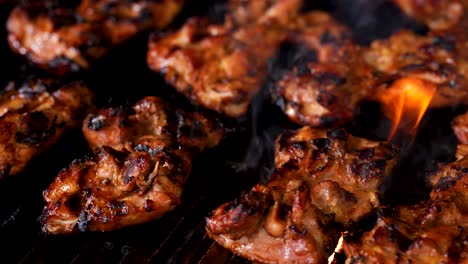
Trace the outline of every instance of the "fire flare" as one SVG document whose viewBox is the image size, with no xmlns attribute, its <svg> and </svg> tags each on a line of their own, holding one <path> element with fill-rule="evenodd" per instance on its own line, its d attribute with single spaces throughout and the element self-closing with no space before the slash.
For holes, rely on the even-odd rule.
<svg viewBox="0 0 468 264">
<path fill-rule="evenodd" d="M 343 247 L 344 235 L 348 232 L 344 232 L 339 239 L 336 247 L 333 253 L 329 256 L 328 260 L 328 264 L 333 264 L 335 260 L 335 254 L 340 253 L 342 251 Z"/>
<path fill-rule="evenodd" d="M 389 120 L 391 121 L 392 125 L 387 139 L 390 140 L 394 137 L 396 132 L 400 130 L 404 131 L 411 136 L 414 136 L 415 132 L 435 93 L 436 89 L 435 85 L 432 83 L 418 78 L 410 77 L 406 77 L 398 80 L 382 95 L 380 99 L 384 107 L 384 113 Z"/>
</svg>

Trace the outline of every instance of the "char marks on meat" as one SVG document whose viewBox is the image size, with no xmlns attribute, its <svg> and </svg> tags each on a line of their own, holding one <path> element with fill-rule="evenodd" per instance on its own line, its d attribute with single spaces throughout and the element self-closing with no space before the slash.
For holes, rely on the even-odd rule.
<svg viewBox="0 0 468 264">
<path fill-rule="evenodd" d="M 437 91 L 431 103 L 431 107 L 445 107 L 460 104 L 467 104 L 468 98 L 468 52 L 466 48 L 468 41 L 466 30 L 468 26 L 468 18 L 465 14 L 468 4 L 467 0 L 444 0 L 440 1 L 426 0 L 395 0 L 402 6 L 414 6 L 413 11 L 424 13 L 430 17 L 434 15 L 441 15 L 447 18 L 456 20 L 448 26 L 436 27 L 426 35 L 422 36 L 406 31 L 396 33 L 386 40 L 378 40 L 372 43 L 370 48 L 365 54 L 365 59 L 376 71 L 395 76 L 403 76 L 410 75 L 436 85 Z M 452 9 L 460 9 L 460 16 L 449 14 Z M 437 18 L 433 18 L 436 22 Z"/>
<path fill-rule="evenodd" d="M 321 130 L 305 127 L 298 131 L 280 136 L 276 141 L 275 170 L 270 181 L 265 184 L 258 184 L 239 198 L 217 208 L 207 220 L 206 228 L 210 237 L 233 252 L 253 261 L 265 263 L 323 263 L 333 250 L 341 231 L 353 223 L 370 215 L 379 204 L 379 188 L 395 164 L 398 152 L 393 146 L 354 137 L 341 130 Z"/>
<path fill-rule="evenodd" d="M 25 56 L 38 66 L 52 71 L 61 74 L 82 69 L 88 69 L 95 60 L 101 57 L 113 47 L 143 31 L 153 28 L 162 28 L 168 25 L 178 13 L 183 4 L 183 0 L 173 0 L 153 1 L 141 0 L 137 1 L 113 0 L 52 1 L 39 0 L 35 1 L 22 1 L 11 13 L 7 23 L 9 45 L 14 51 Z"/>
<path fill-rule="evenodd" d="M 388 39 L 374 41 L 369 47 L 362 47 L 352 44 L 346 43 L 338 48 L 334 56 L 322 61 L 318 60 L 307 62 L 301 67 L 296 66 L 277 83 L 274 96 L 290 119 L 300 124 L 316 126 L 334 126 L 343 124 L 351 120 L 358 104 L 364 100 L 372 100 L 381 101 L 386 94 L 388 89 L 399 79 L 408 77 L 418 79 L 424 84 L 434 86 L 436 91 L 430 105 L 431 108 L 446 107 L 468 103 L 468 53 L 466 47 L 468 40 L 464 31 L 468 25 L 468 19 L 464 19 L 448 31 L 433 31 L 424 37 L 408 31 L 401 31 L 394 34 Z"/>
<path fill-rule="evenodd" d="M 230 1 L 230 10 L 223 25 L 209 25 L 202 19 L 191 19 L 177 32 L 161 37 L 155 37 L 149 42 L 148 63 L 151 69 L 163 73 L 167 81 L 179 91 L 198 104 L 233 117 L 239 117 L 246 113 L 252 97 L 258 92 L 266 78 L 268 60 L 274 57 L 281 44 L 285 42 L 303 44 L 312 52 L 316 51 L 319 60 L 324 61 L 339 55 L 341 45 L 345 45 L 350 38 L 351 34 L 347 28 L 334 21 L 328 14 L 316 11 L 303 14 L 299 13 L 299 8 L 303 2 L 295 0 L 266 1 L 249 2 L 241 1 Z"/>
<path fill-rule="evenodd" d="M 350 121 L 357 105 L 367 94 L 373 83 L 372 73 L 359 54 L 361 54 L 361 49 L 354 45 L 348 43 L 336 47 L 335 53 L 330 52 L 326 57 L 310 61 L 305 61 L 303 65 L 298 65 L 289 70 L 277 83 L 273 93 L 273 98 L 291 120 L 297 123 L 317 127 L 325 127 L 342 125 Z M 321 36 L 317 34 L 317 39 Z"/>
<path fill-rule="evenodd" d="M 49 149 L 61 138 L 64 133 L 71 129 L 80 127 L 82 121 L 88 112 L 92 109 L 93 95 L 91 91 L 81 83 L 72 83 L 62 86 L 57 82 L 49 80 L 36 79 L 21 83 L 11 83 L 2 93 L 0 97 L 0 179 L 6 176 L 17 174 L 24 170 L 32 159 L 41 153 Z"/>
<path fill-rule="evenodd" d="M 467 145 L 459 147 L 458 160 L 443 167 L 436 173 L 432 175 L 429 180 L 433 188 L 427 201 L 414 205 L 397 207 L 391 214 L 380 216 L 373 229 L 362 236 L 359 241 L 349 242 L 345 240 L 344 247 L 348 259 L 346 263 L 462 263 L 468 262 L 468 158 Z"/>
<path fill-rule="evenodd" d="M 146 97 L 134 105 L 131 109 L 119 108 L 103 109 L 88 117 L 83 124 L 83 132 L 91 148 L 95 150 L 95 155 L 72 163 L 69 168 L 63 170 L 44 193 L 46 203 L 43 216 L 43 230 L 48 233 L 57 234 L 78 231 L 107 231 L 150 221 L 162 216 L 179 204 L 185 181 L 191 170 L 193 156 L 205 149 L 217 145 L 223 136 L 223 129 L 220 124 L 200 113 L 188 113 L 181 110 L 173 109 L 157 97 Z"/>
<path fill-rule="evenodd" d="M 233 1 L 230 6 L 235 9 L 231 19 L 227 15 L 226 22 L 222 25 L 210 25 L 204 18 L 191 18 L 180 30 L 162 37 L 153 37 L 150 41 L 147 59 L 150 68 L 155 71 L 163 73 L 167 82 L 171 84 L 180 92 L 196 103 L 232 117 L 238 117 L 246 114 L 251 99 L 260 88 L 267 74 L 267 60 L 274 55 L 275 48 L 286 38 L 284 24 L 288 22 L 291 14 L 295 13 L 300 6 L 301 1 L 295 0 L 262 1 L 251 3 L 243 1 Z"/>
</svg>

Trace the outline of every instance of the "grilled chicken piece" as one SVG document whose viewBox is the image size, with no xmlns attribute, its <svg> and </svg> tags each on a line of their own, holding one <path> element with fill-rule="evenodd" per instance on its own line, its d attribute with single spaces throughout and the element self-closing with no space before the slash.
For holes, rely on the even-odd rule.
<svg viewBox="0 0 468 264">
<path fill-rule="evenodd" d="M 167 82 L 174 86 L 177 91 L 183 94 L 195 103 L 230 116 L 237 117 L 242 115 L 247 111 L 250 100 L 259 89 L 263 79 L 266 75 L 266 63 L 262 62 L 267 58 L 262 57 L 265 52 L 268 58 L 272 53 L 274 48 L 270 48 L 259 54 L 255 54 L 252 47 L 248 46 L 236 37 L 237 34 L 222 26 L 210 25 L 204 19 L 192 18 L 178 31 L 163 37 L 153 36 L 150 41 L 147 59 L 149 67 L 153 70 L 163 74 Z M 268 42 L 258 41 L 259 46 L 268 46 Z"/>
<path fill-rule="evenodd" d="M 12 11 L 7 23 L 9 45 L 14 51 L 25 56 L 38 66 L 62 74 L 83 69 L 88 69 L 95 60 L 101 57 L 113 47 L 143 31 L 153 28 L 162 28 L 168 25 L 178 13 L 183 4 L 183 0 L 167 0 L 159 1 L 135 0 L 131 1 L 117 0 L 85 0 L 79 1 L 39 0 L 37 1 L 24 1 Z"/>
<path fill-rule="evenodd" d="M 276 100 L 290 118 L 297 123 L 315 126 L 330 126 L 342 124 L 350 120 L 358 104 L 363 100 L 371 100 L 382 101 L 387 92 L 397 80 L 408 77 L 419 80 L 424 84 L 434 86 L 436 91 L 430 105 L 431 108 L 444 107 L 468 103 L 468 53 L 465 47 L 468 41 L 463 30 L 468 24 L 468 18 L 449 31 L 439 32 L 432 32 L 426 36 L 420 36 L 408 31 L 402 31 L 392 35 L 389 39 L 374 41 L 369 48 L 359 47 L 349 44 L 343 46 L 334 58 L 322 61 L 318 59 L 294 68 L 291 72 L 286 74 L 277 84 L 276 91 Z"/>
<path fill-rule="evenodd" d="M 408 16 L 426 24 L 433 30 L 442 30 L 447 29 L 457 24 L 464 14 L 464 6 L 468 7 L 468 1 L 464 0 L 393 0 Z"/>
<path fill-rule="evenodd" d="M 149 67 L 154 71 L 163 73 L 167 82 L 174 86 L 181 93 L 193 101 L 205 107 L 225 114 L 231 117 L 240 117 L 246 113 L 251 99 L 260 88 L 267 72 L 267 59 L 273 56 L 277 47 L 285 38 L 284 29 L 275 15 L 284 13 L 267 11 L 259 20 L 260 22 L 249 23 L 240 27 L 233 27 L 231 22 L 223 25 L 209 25 L 206 20 L 199 18 L 192 18 L 178 31 L 165 36 L 153 36 L 149 43 L 149 49 L 147 59 Z M 269 8 L 274 9 L 275 6 Z"/>
<path fill-rule="evenodd" d="M 0 97 L 0 179 L 10 175 L 14 175 L 22 172 L 33 158 L 52 147 L 66 131 L 80 126 L 86 114 L 92 108 L 93 96 L 92 92 L 81 83 L 73 83 L 63 86 L 54 81 L 37 79 L 19 84 L 12 83 L 5 89 Z"/>
<path fill-rule="evenodd" d="M 83 125 L 83 131 L 90 145 L 96 151 L 94 156 L 73 162 L 69 168 L 63 170 L 44 193 L 46 203 L 43 216 L 43 230 L 50 234 L 69 233 L 76 231 L 107 231 L 150 221 L 162 216 L 179 204 L 185 181 L 191 170 L 193 156 L 205 149 L 217 145 L 220 141 L 224 131 L 219 124 L 199 113 L 190 114 L 180 110 L 174 110 L 156 97 L 146 97 L 134 105 L 132 109 L 116 108 L 100 110 L 96 115 L 89 115 Z"/>
<path fill-rule="evenodd" d="M 347 263 L 468 263 L 468 155 L 452 163 L 447 165 L 431 177 L 433 188 L 429 200 L 420 204 L 409 206 L 400 206 L 390 215 L 381 216 L 372 230 L 366 233 L 356 242 L 345 240 L 344 247 L 347 258 Z M 461 151 L 468 146 L 460 147 Z"/>
<path fill-rule="evenodd" d="M 454 132 L 461 144 L 468 144 L 468 113 L 455 117 L 452 123 L 452 127 Z"/>
<path fill-rule="evenodd" d="M 331 252 L 343 228 L 369 215 L 379 204 L 379 186 L 394 166 L 398 151 L 391 146 L 350 136 L 343 130 L 331 130 L 327 131 L 305 127 L 297 131 L 283 134 L 276 141 L 275 171 L 269 183 L 256 185 L 248 192 L 232 202 L 227 203 L 214 210 L 212 214 L 207 220 L 206 229 L 210 237 L 226 248 L 250 260 L 265 263 L 324 263 Z"/>
<path fill-rule="evenodd" d="M 370 65 L 377 71 L 392 76 L 388 79 L 395 79 L 405 76 L 411 76 L 422 80 L 435 86 L 437 90 L 431 102 L 430 107 L 445 107 L 460 104 L 466 104 L 468 101 L 468 54 L 465 47 L 468 41 L 464 34 L 459 34 L 458 29 L 450 32 L 433 33 L 426 36 L 419 36 L 407 31 L 403 31 L 395 34 L 387 40 L 380 40 L 373 42 L 370 48 L 364 55 L 366 62 Z M 385 93 L 385 89 L 381 92 Z M 381 93 L 377 93 L 378 97 Z"/>
<path fill-rule="evenodd" d="M 163 73 L 169 83 L 192 100 L 203 106 L 225 114 L 232 117 L 240 117 L 246 113 L 251 99 L 257 93 L 266 77 L 268 60 L 274 56 L 281 43 L 286 41 L 304 44 L 317 49 L 317 56 L 324 60 L 335 55 L 339 43 L 344 42 L 351 35 L 349 30 L 333 21 L 329 15 L 321 12 L 313 12 L 299 15 L 298 11 L 302 1 L 292 0 L 276 1 L 230 1 L 232 20 L 221 26 L 207 26 L 205 22 L 199 20 L 191 20 L 179 31 L 163 37 L 154 37 L 149 44 L 148 63 L 151 69 Z"/>
<path fill-rule="evenodd" d="M 351 44 L 342 45 L 340 49 L 337 43 L 335 56 L 332 52 L 327 52 L 323 59 L 317 59 L 302 61 L 302 65 L 297 65 L 290 71 L 285 74 L 277 83 L 272 95 L 275 102 L 291 120 L 297 123 L 317 127 L 324 127 L 341 125 L 351 120 L 358 103 L 369 93 L 369 89 L 374 85 L 373 73 L 359 54 L 361 54 L 361 49 Z M 322 51 L 325 49 L 319 48 L 318 51 Z"/>
<path fill-rule="evenodd" d="M 278 89 L 273 91 L 273 98 L 289 117 L 296 122 L 314 125 L 320 123 L 320 118 L 324 121 L 333 120 L 336 115 L 348 116 L 346 109 L 350 99 L 343 97 L 349 95 L 345 90 L 327 91 L 331 84 L 337 85 L 341 83 L 340 71 L 347 71 L 348 66 L 357 63 L 353 58 L 359 58 L 353 54 L 358 51 L 353 44 L 351 30 L 336 21 L 327 13 L 313 12 L 302 15 L 295 19 L 289 29 L 287 43 L 300 47 L 299 54 L 295 55 L 298 59 L 292 61 L 293 70 L 283 76 L 278 83 Z M 333 109 L 337 99 L 347 101 L 342 109 Z M 332 109 L 329 116 L 327 107 Z M 333 112 L 333 110 L 341 111 L 341 113 Z M 355 91 L 357 95 L 360 91 Z"/>
</svg>

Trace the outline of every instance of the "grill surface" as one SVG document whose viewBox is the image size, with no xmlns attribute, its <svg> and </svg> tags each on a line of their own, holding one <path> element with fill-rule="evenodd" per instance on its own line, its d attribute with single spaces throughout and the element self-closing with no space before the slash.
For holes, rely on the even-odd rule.
<svg viewBox="0 0 468 264">
<path fill-rule="evenodd" d="M 270 84 L 267 80 L 262 91 L 255 99 L 248 117 L 236 123 L 231 120 L 223 120 L 232 130 L 222 145 L 195 158 L 193 171 L 186 184 L 181 206 L 160 219 L 146 224 L 107 233 L 94 233 L 59 236 L 47 236 L 41 233 L 39 219 L 43 205 L 42 192 L 54 178 L 60 169 L 67 166 L 75 158 L 81 157 L 87 153 L 86 142 L 78 131 L 67 136 L 54 148 L 34 161 L 27 171 L 17 177 L 7 179 L 0 184 L 0 236 L 7 245 L 1 249 L 2 263 L 100 263 L 247 263 L 242 259 L 234 256 L 217 245 L 206 236 L 204 229 L 204 217 L 217 206 L 235 197 L 258 181 L 265 180 L 272 168 L 274 138 L 285 128 L 295 128 L 283 116 L 277 108 L 271 104 L 267 96 Z M 148 35 L 144 34 L 110 53 L 90 72 L 68 77 L 72 79 L 85 79 L 97 94 L 99 106 L 130 103 L 146 95 L 156 95 L 182 107 L 191 108 L 190 104 L 164 83 L 163 79 L 149 70 L 146 65 L 146 46 Z M 424 187 L 424 172 L 431 169 L 435 161 L 448 161 L 452 159 L 456 140 L 450 129 L 450 118 L 467 109 L 453 108 L 428 112 L 426 116 L 414 145 L 405 151 L 404 157 L 386 191 L 387 203 L 407 203 L 424 198 L 428 191 Z M 385 1 L 359 0 L 350 5 L 351 0 L 316 1 L 307 8 L 331 11 L 339 19 L 352 27 L 359 42 L 366 44 L 373 39 L 388 36 L 391 32 L 404 27 L 423 33 L 424 28 L 406 19 L 393 7 Z M 25 78 L 33 75 L 44 75 L 26 64 L 24 60 L 11 53 L 6 42 L 6 33 L 2 27 L 0 34 L 0 84 L 5 84 L 8 80 Z M 370 104 L 364 104 L 359 115 L 349 129 L 356 134 L 377 138 L 385 128 L 379 115 L 375 115 L 377 106 Z M 223 9 L 222 3 L 207 0 L 199 1 L 190 1 L 172 28 L 177 28 L 188 16 L 208 14 L 219 20 Z M 278 76 L 283 68 L 288 66 L 288 58 L 281 55 L 271 63 L 271 76 Z M 1 23 L 5 23 L 10 7 L 1 7 L 0 11 Z"/>
</svg>

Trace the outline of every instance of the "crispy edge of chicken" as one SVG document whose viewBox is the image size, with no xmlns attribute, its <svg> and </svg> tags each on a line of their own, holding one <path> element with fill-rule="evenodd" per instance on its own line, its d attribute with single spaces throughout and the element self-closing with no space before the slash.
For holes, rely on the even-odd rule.
<svg viewBox="0 0 468 264">
<path fill-rule="evenodd" d="M 82 83 L 77 82 L 61 85 L 51 80 L 37 79 L 22 83 L 16 87 L 12 82 L 0 96 L 0 179 L 9 175 L 15 175 L 23 171 L 33 158 L 49 149 L 69 130 L 79 127 L 86 114 L 93 108 L 94 94 Z"/>
<path fill-rule="evenodd" d="M 289 71 L 279 78 L 272 92 L 272 98 L 276 103 L 292 121 L 301 124 L 319 127 L 328 126 L 334 126 L 345 123 L 351 119 L 354 106 L 362 94 L 366 90 L 365 86 L 360 89 L 352 89 L 356 79 L 367 73 L 358 69 L 367 69 L 362 67 L 363 61 L 356 54 L 360 53 L 359 48 L 352 42 L 351 32 L 348 28 L 334 20 L 330 15 L 319 12 L 311 12 L 297 17 L 296 24 L 289 33 L 288 41 L 307 49 L 307 52 L 302 52 L 295 56 L 300 56 Z M 351 72 L 359 76 L 349 76 Z"/>
<path fill-rule="evenodd" d="M 458 160 L 443 167 L 437 172 L 430 176 L 430 182 L 433 187 L 428 200 L 419 204 L 406 206 L 398 206 L 393 213 L 385 215 L 379 217 L 373 229 L 364 233 L 358 241 L 349 241 L 345 239 L 344 248 L 347 258 L 346 263 L 465 263 L 468 259 L 468 194 L 467 190 L 468 182 L 468 146 L 459 146 Z"/>
<path fill-rule="evenodd" d="M 338 125 L 350 121 L 359 103 L 365 100 L 370 100 L 383 102 L 388 90 L 393 88 L 393 84 L 404 78 L 419 79 L 421 84 L 435 87 L 435 93 L 430 104 L 430 108 L 439 108 L 467 104 L 468 100 L 468 53 L 464 47 L 468 42 L 468 38 L 463 34 L 461 24 L 451 30 L 442 32 L 432 32 L 426 36 L 419 36 L 414 33 L 404 30 L 396 33 L 387 39 L 374 41 L 368 48 L 356 46 L 352 44 L 343 47 L 335 58 L 343 58 L 340 63 L 326 62 L 304 62 L 304 66 L 297 66 L 288 73 L 276 84 L 277 102 L 289 118 L 298 124 L 317 126 Z M 468 25 L 468 19 L 463 21 L 463 25 Z"/>
<path fill-rule="evenodd" d="M 236 200 L 224 204 L 213 211 L 211 216 L 207 218 L 206 230 L 209 236 L 222 246 L 247 259 L 264 263 L 323 263 L 329 255 L 343 228 L 369 215 L 379 204 L 379 186 L 395 164 L 398 151 L 392 146 L 353 137 L 342 130 L 321 130 L 305 127 L 297 131 L 284 134 L 277 139 L 275 160 L 276 168 L 271 180 L 265 184 L 259 184 Z"/>
<path fill-rule="evenodd" d="M 179 12 L 183 4 L 182 0 L 168 0 L 153 2 L 143 1 L 129 4 L 112 2 L 108 0 L 95 1 L 84 0 L 77 6 L 63 6 L 63 4 L 52 3 L 50 8 L 44 0 L 30 4 L 19 5 L 12 10 L 7 22 L 8 42 L 12 50 L 26 57 L 36 65 L 41 68 L 47 69 L 62 75 L 68 73 L 90 68 L 92 63 L 120 43 L 145 30 L 152 28 L 162 28 L 168 25 Z"/>
<path fill-rule="evenodd" d="M 374 98 L 381 96 L 392 84 L 391 80 L 397 80 L 403 77 L 409 77 L 416 78 L 435 86 L 436 91 L 430 105 L 431 108 L 438 108 L 462 104 L 466 104 L 468 97 L 468 52 L 466 52 L 464 46 L 468 43 L 468 39 L 464 36 L 460 35 L 459 28 L 455 28 L 454 30 L 445 32 L 433 32 L 426 36 L 420 36 L 408 31 L 401 31 L 392 35 L 389 39 L 374 41 L 364 55 L 365 61 L 377 71 L 390 76 L 381 91 L 375 92 Z"/>
<path fill-rule="evenodd" d="M 209 25 L 203 18 L 192 18 L 179 30 L 165 36 L 154 36 L 150 39 L 147 60 L 149 67 L 154 71 L 162 73 L 169 84 L 173 85 L 175 89 L 197 104 L 235 118 L 243 116 L 247 112 L 251 99 L 260 90 L 261 86 L 267 75 L 267 69 L 268 59 L 272 57 L 279 46 L 287 37 L 286 28 L 290 27 L 290 21 L 296 17 L 302 1 L 294 0 L 285 0 L 271 1 L 264 0 L 246 3 L 235 1 L 230 2 L 230 12 L 227 16 L 225 24 L 221 25 Z"/>
<path fill-rule="evenodd" d="M 206 148 L 217 146 L 223 135 L 223 129 L 216 121 L 198 113 L 190 113 L 172 109 L 157 97 L 145 97 L 130 109 L 117 108 L 100 110 L 94 115 L 90 115 L 83 123 L 84 134 L 96 154 L 84 159 L 75 161 L 68 168 L 61 171 L 56 179 L 44 193 L 45 205 L 42 219 L 44 232 L 52 234 L 61 234 L 79 231 L 109 231 L 150 221 L 161 217 L 181 203 L 181 196 L 185 182 L 191 170 L 193 157 Z"/>
<path fill-rule="evenodd" d="M 247 112 L 251 99 L 259 91 L 267 73 L 267 59 L 273 55 L 277 43 L 281 42 L 283 34 L 273 30 L 268 30 L 267 24 L 247 26 L 233 32 L 219 26 L 208 26 L 200 19 L 190 19 L 180 30 L 162 38 L 154 38 L 150 41 L 147 59 L 149 67 L 154 71 L 162 73 L 168 83 L 172 85 L 179 92 L 183 94 L 193 102 L 207 108 L 224 114 L 231 117 L 241 117 Z"/>
<path fill-rule="evenodd" d="M 274 57 L 280 46 L 284 41 L 304 44 L 315 50 L 317 56 L 322 62 L 333 58 L 340 50 L 340 46 L 350 42 L 350 30 L 333 20 L 329 14 L 317 11 L 304 14 L 298 14 L 299 1 L 263 1 L 244 3 L 232 1 L 230 14 L 238 24 L 218 26 L 208 26 L 199 19 L 190 20 L 181 30 L 166 36 L 153 38 L 149 43 L 149 50 L 147 58 L 149 67 L 155 71 L 160 72 L 165 76 L 167 82 L 193 101 L 203 106 L 225 114 L 232 117 L 240 117 L 246 113 L 252 97 L 257 93 L 266 77 L 268 60 Z M 263 14 L 255 19 L 250 16 L 261 12 Z M 287 8 L 280 8 L 283 4 Z"/>
</svg>

